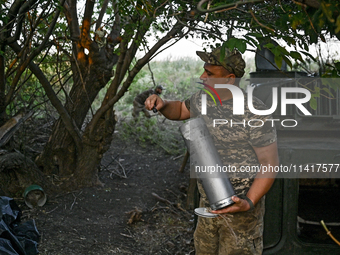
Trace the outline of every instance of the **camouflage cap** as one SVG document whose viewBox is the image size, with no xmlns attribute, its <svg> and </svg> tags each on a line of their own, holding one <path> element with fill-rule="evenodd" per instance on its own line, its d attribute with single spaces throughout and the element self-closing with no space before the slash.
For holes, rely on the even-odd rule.
<svg viewBox="0 0 340 255">
<path fill-rule="evenodd" d="M 217 65 L 222 66 L 226 69 L 231 73 L 235 74 L 236 77 L 240 78 L 244 75 L 245 63 L 240 52 L 239 51 L 235 49 L 231 51 L 230 50 L 226 48 L 225 51 L 225 56 L 222 61 L 220 58 L 221 47 L 219 47 L 215 49 L 210 53 L 208 53 L 200 51 L 196 51 L 196 54 L 205 62 L 213 65 Z"/>
</svg>

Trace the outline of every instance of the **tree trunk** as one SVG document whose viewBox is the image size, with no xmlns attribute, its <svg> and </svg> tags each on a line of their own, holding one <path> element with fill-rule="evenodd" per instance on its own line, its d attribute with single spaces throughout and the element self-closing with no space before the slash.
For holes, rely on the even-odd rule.
<svg viewBox="0 0 340 255">
<path fill-rule="evenodd" d="M 70 180 L 73 185 L 82 186 L 97 183 L 97 169 L 102 155 L 110 146 L 115 123 L 112 108 L 106 120 L 101 120 L 95 128 L 93 138 L 89 139 L 87 127 L 82 135 L 81 140 L 80 148 L 77 147 L 72 137 L 67 130 L 61 118 L 58 119 L 54 125 L 51 136 L 42 153 L 36 161 L 46 174 L 54 174 L 64 177 L 71 176 L 75 181 Z M 86 116 L 92 104 L 98 93 L 107 83 L 112 76 L 112 69 L 117 60 L 117 56 L 111 54 L 104 48 L 93 47 L 92 52 L 89 56 L 78 54 L 77 62 L 72 65 L 74 83 L 65 104 L 65 108 L 73 120 L 76 127 L 81 130 Z M 108 122 L 112 125 L 104 124 Z"/>
<path fill-rule="evenodd" d="M 77 176 L 77 185 L 82 186 L 86 186 L 94 184 L 100 184 L 100 183 L 97 177 L 98 169 L 103 155 L 110 147 L 112 140 L 115 126 L 116 122 L 113 110 L 110 114 L 106 114 L 106 119 L 102 118 L 99 122 L 90 138 L 89 132 L 90 132 L 89 127 L 87 127 L 83 135 L 83 146 L 82 151 L 78 158 L 77 166 L 74 172 L 74 175 Z"/>
<path fill-rule="evenodd" d="M 5 123 L 6 119 L 6 113 L 5 96 L 5 87 L 6 83 L 5 74 L 5 58 L 1 53 L 0 56 L 0 126 Z M 0 50 L 4 52 L 5 47 L 1 47 Z"/>
<path fill-rule="evenodd" d="M 64 127 L 60 128 L 58 125 L 64 125 L 60 120 L 58 120 L 48 143 L 45 147 L 43 153 L 37 161 L 38 165 L 43 168 L 46 174 L 54 174 L 66 179 L 65 188 L 72 185 L 72 188 L 86 186 L 90 186 L 95 184 L 99 184 L 97 176 L 99 166 L 102 156 L 110 147 L 116 122 L 113 111 L 111 111 L 110 118 L 100 120 L 94 131 L 94 135 L 89 138 L 89 129 L 87 126 L 82 137 L 82 147 L 80 151 L 78 151 L 72 139 L 67 131 Z"/>
</svg>

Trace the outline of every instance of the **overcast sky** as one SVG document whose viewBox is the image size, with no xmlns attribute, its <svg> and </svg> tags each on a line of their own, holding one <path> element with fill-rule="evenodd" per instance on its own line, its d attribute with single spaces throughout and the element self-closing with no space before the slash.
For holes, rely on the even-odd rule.
<svg viewBox="0 0 340 255">
<path fill-rule="evenodd" d="M 154 58 L 156 61 L 168 59 L 171 57 L 173 60 L 177 58 L 183 57 L 187 57 L 198 58 L 195 51 L 203 51 L 203 45 L 204 41 L 199 40 L 187 39 L 182 39 L 174 45 L 164 51 Z M 321 42 L 322 52 L 323 56 L 325 57 L 329 54 L 337 59 L 340 59 L 339 54 L 340 56 L 340 41 L 332 39 L 334 40 L 328 40 L 327 44 Z M 245 58 L 251 58 L 255 56 L 253 52 L 246 51 L 244 55 Z M 315 46 L 311 46 L 309 53 L 316 57 L 316 51 Z M 283 47 L 284 42 L 280 43 Z M 291 48 L 290 51 L 295 49 Z"/>
</svg>

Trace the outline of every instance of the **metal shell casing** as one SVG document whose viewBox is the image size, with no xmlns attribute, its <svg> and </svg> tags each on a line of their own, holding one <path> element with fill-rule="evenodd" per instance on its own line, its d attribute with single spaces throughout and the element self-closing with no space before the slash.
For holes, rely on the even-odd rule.
<svg viewBox="0 0 340 255">
<path fill-rule="evenodd" d="M 190 154 L 190 168 L 202 182 L 203 188 L 207 196 L 211 209 L 216 210 L 226 207 L 234 203 L 231 198 L 235 193 L 232 185 L 226 172 L 219 171 L 209 172 L 196 172 L 195 170 L 197 166 L 199 166 L 206 169 L 210 167 L 220 166 L 222 169 L 223 165 L 207 126 L 202 118 L 194 118 L 182 125 L 179 129 L 185 141 L 188 150 Z"/>
</svg>

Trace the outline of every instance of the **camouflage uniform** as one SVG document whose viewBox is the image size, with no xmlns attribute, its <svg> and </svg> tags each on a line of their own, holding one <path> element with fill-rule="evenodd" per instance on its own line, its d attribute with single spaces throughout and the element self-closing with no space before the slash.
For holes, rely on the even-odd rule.
<svg viewBox="0 0 340 255">
<path fill-rule="evenodd" d="M 256 119 L 264 121 L 272 116 L 262 116 L 256 115 L 250 112 L 247 106 L 247 97 L 245 94 L 245 111 L 244 115 L 233 115 L 233 107 L 232 100 L 223 101 L 221 105 L 215 106 L 214 102 L 208 97 L 207 104 L 207 114 L 199 116 L 201 108 L 201 98 L 202 90 L 192 96 L 190 100 L 185 101 L 186 106 L 190 111 L 191 117 L 198 116 L 204 119 L 209 129 L 222 161 L 225 166 L 229 165 L 234 166 L 238 169 L 242 166 L 250 166 L 259 165 L 257 157 L 252 147 L 260 147 L 267 146 L 276 141 L 276 132 L 270 121 L 265 123 L 262 127 L 248 127 L 247 122 L 251 119 Z M 230 221 L 228 226 L 225 219 L 221 217 L 213 218 L 199 218 L 194 237 L 196 255 L 203 255 L 213 254 L 226 255 L 237 254 L 241 255 L 252 254 L 262 254 L 263 245 L 262 242 L 263 224 L 264 208 L 264 196 L 256 205 L 254 211 L 229 214 Z M 237 173 L 236 177 L 229 174 L 230 180 L 237 195 L 246 195 L 254 179 L 256 173 L 249 173 L 243 174 Z M 209 203 L 207 199 L 206 195 L 200 182 L 198 182 L 198 186 L 201 196 L 200 203 L 200 207 L 209 207 Z M 265 105 L 257 98 L 253 98 L 253 104 L 256 109 L 260 110 L 267 109 Z M 213 123 L 213 119 L 226 119 L 229 123 L 212 127 Z M 246 125 L 237 125 L 230 126 L 230 120 L 241 124 L 245 120 Z M 236 238 L 232 235 L 231 228 L 238 238 Z"/>
</svg>

